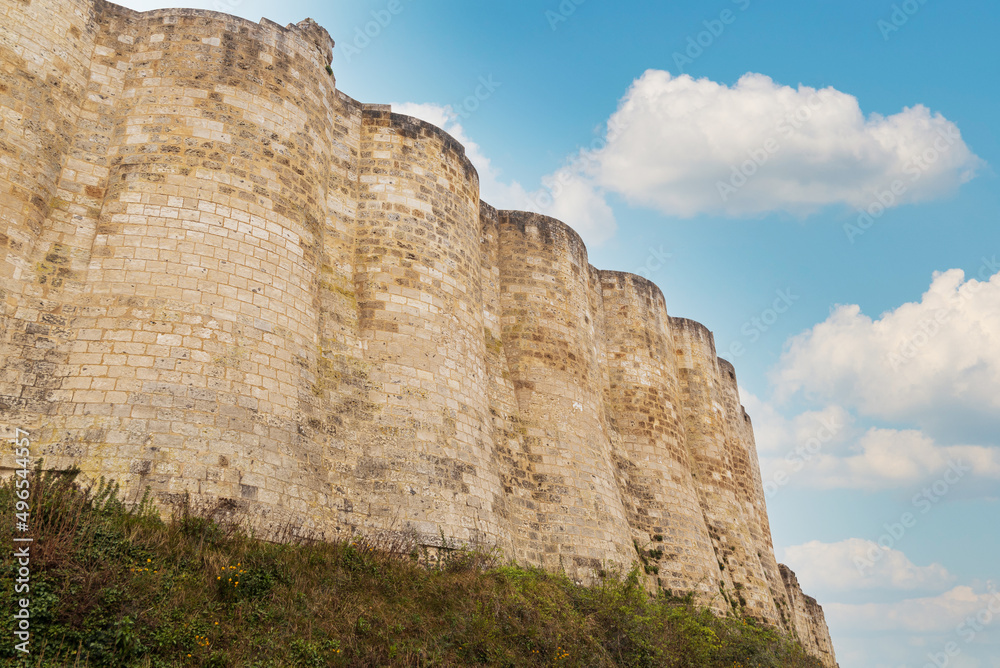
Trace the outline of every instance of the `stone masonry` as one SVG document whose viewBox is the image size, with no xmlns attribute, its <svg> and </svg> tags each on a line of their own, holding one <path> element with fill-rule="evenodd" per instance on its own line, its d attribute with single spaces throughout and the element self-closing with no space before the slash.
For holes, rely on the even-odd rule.
<svg viewBox="0 0 1000 668">
<path fill-rule="evenodd" d="M 330 35 L 310 19 L 287 27 L 198 10 L 132 11 L 100 0 L 0 0 L 0 433 L 24 427 L 47 468 L 80 467 L 86 478 L 110 477 L 132 495 L 149 488 L 163 508 L 182 499 L 241 512 L 265 535 L 410 535 L 427 546 L 494 545 L 521 563 L 561 569 L 581 581 L 640 563 L 651 586 L 687 593 L 721 613 L 735 610 L 794 633 L 827 666 L 837 665 L 821 609 L 774 556 L 750 419 L 740 405 L 733 366 L 717 358 L 712 333 L 698 323 L 669 316 L 660 289 L 639 276 L 593 268 L 579 235 L 559 220 L 532 213 L 497 210 L 479 200 L 478 176 L 460 144 L 436 126 L 349 98 L 335 87 Z"/>
</svg>

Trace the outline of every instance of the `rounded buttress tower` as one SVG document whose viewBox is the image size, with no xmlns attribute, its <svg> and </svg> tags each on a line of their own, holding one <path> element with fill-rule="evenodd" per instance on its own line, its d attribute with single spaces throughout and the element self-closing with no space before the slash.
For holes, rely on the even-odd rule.
<svg viewBox="0 0 1000 668">
<path fill-rule="evenodd" d="M 728 594 L 731 604 L 768 623 L 778 626 L 779 616 L 757 554 L 756 546 L 739 495 L 739 481 L 734 471 L 732 450 L 737 445 L 729 431 L 725 406 L 725 396 L 711 332 L 700 323 L 680 318 L 670 318 L 670 326 L 673 331 L 688 449 L 692 463 L 696 487 L 725 582 L 733 585 Z"/>
<path fill-rule="evenodd" d="M 663 294 L 654 284 L 636 275 L 611 271 L 601 271 L 609 378 L 606 407 L 627 455 L 619 465 L 624 484 L 623 497 L 635 537 L 642 549 L 660 557 L 654 558 L 660 585 L 674 592 L 696 592 L 703 603 L 722 609 L 726 608 L 718 592 L 720 573 L 692 477 L 684 427 L 672 333 Z"/>
<path fill-rule="evenodd" d="M 57 366 L 65 360 L 65 352 L 57 349 L 59 329 L 67 323 L 57 312 L 61 289 L 70 272 L 71 257 L 62 243 L 64 235 L 73 235 L 70 206 L 82 208 L 99 204 L 99 190 L 93 187 L 102 174 L 65 174 L 64 165 L 80 166 L 73 148 L 85 122 L 80 115 L 86 98 L 91 60 L 99 28 L 92 0 L 34 0 L 30 2 L 5 2 L 0 8 L 0 364 L 0 433 L 6 427 L 36 430 L 53 408 L 48 395 L 58 384 Z"/>
<path fill-rule="evenodd" d="M 368 400 L 380 408 L 356 443 L 362 458 L 355 470 L 359 489 L 364 491 L 373 512 L 387 528 L 414 531 L 425 545 L 446 542 L 510 545 L 509 529 L 499 510 L 503 500 L 488 423 L 486 356 L 482 302 L 478 177 L 461 146 L 451 136 L 429 123 L 391 112 L 387 106 L 369 105 L 363 113 L 355 278 L 360 334 L 366 363 L 371 367 Z"/>
<path fill-rule="evenodd" d="M 581 578 L 589 578 L 608 565 L 628 566 L 635 560 L 635 551 L 614 473 L 613 458 L 603 413 L 603 375 L 597 337 L 603 314 L 599 281 L 593 280 L 584 245 L 576 233 L 560 221 L 530 212 L 500 211 L 500 285 L 503 343 L 524 432 L 523 441 L 530 467 L 538 539 L 529 545 L 528 558 L 547 567 L 562 567 Z"/>
<path fill-rule="evenodd" d="M 108 152 L 109 173 L 82 293 L 61 308 L 73 327 L 60 386 L 53 394 L 60 414 L 47 421 L 45 454 L 50 466 L 77 464 L 90 478 L 104 475 L 123 481 L 131 492 L 149 486 L 162 502 L 189 495 L 195 504 L 244 506 L 267 531 L 294 518 L 296 530 L 320 533 L 328 526 L 329 491 L 322 448 L 300 430 L 316 368 L 318 259 L 333 133 L 328 112 L 336 92 L 326 69 L 332 45 L 326 33 L 308 22 L 287 28 L 199 10 L 161 10 L 141 14 L 118 8 L 104 30 L 119 37 L 114 57 L 128 65 L 113 112 L 116 121 Z"/>
</svg>

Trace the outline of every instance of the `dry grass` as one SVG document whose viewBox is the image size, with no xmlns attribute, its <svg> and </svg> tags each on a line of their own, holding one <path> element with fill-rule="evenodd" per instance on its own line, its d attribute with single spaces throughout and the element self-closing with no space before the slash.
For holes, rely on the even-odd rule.
<svg viewBox="0 0 1000 668">
<path fill-rule="evenodd" d="M 164 523 L 146 500 L 132 506 L 122 503 L 114 486 L 80 490 L 70 474 L 35 477 L 32 492 L 32 521 L 35 532 L 31 575 L 32 656 L 22 664 L 9 641 L 0 647 L 3 665 L 60 666 L 211 666 L 215 667 L 316 666 L 660 666 L 693 668 L 816 667 L 793 642 L 737 618 L 719 619 L 682 601 L 651 597 L 640 587 L 637 573 L 613 575 L 596 587 L 580 587 L 561 575 L 506 564 L 495 551 L 456 549 L 429 553 L 404 536 L 325 543 L 301 538 L 282 544 L 253 540 L 233 517 L 220 524 L 209 512 L 186 509 Z M 0 485 L 0 522 L 13 524 L 13 488 L 10 482 Z M 5 582 L 12 582 L 16 567 L 8 551 L 0 562 Z M 13 638 L 12 617 L 7 615 L 2 623 L 4 637 Z M 16 595 L 7 587 L 4 595 L 11 606 Z"/>
</svg>

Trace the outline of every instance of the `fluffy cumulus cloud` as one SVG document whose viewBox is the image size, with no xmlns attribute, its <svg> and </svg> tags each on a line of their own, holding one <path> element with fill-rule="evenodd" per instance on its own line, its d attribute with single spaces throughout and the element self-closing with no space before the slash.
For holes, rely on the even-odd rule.
<svg viewBox="0 0 1000 668">
<path fill-rule="evenodd" d="M 889 420 L 906 421 L 931 428 L 950 425 L 953 435 L 976 425 L 987 440 L 1000 428 L 1000 332 L 1000 273 L 995 273 L 1000 267 L 995 258 L 985 259 L 977 277 L 966 280 L 963 271 L 955 269 L 934 275 L 931 285 L 919 302 L 907 303 L 874 319 L 864 314 L 858 305 L 837 306 L 827 319 L 789 341 L 773 377 L 779 399 L 798 393 L 824 401 L 833 401 L 866 415 Z"/>
<path fill-rule="evenodd" d="M 817 410 L 805 411 L 787 419 L 774 406 L 741 387 L 739 391 L 742 403 L 752 419 L 756 445 L 761 457 L 782 457 L 810 444 L 813 450 L 824 451 L 839 447 L 855 432 L 853 416 L 841 406 L 831 404 Z M 819 448 L 811 442 L 814 438 L 823 445 Z"/>
<path fill-rule="evenodd" d="M 876 543 L 858 538 L 853 538 L 835 543 L 825 543 L 814 541 L 801 545 L 785 548 L 781 554 L 781 559 L 792 567 L 804 589 L 813 592 L 837 592 L 873 589 L 917 590 L 940 590 L 952 584 L 955 578 L 940 564 L 936 563 L 926 566 L 917 566 L 901 551 L 879 547 Z M 870 557 L 873 550 L 882 556 L 874 562 Z M 859 563 L 865 564 L 866 568 L 858 568 Z"/>
<path fill-rule="evenodd" d="M 921 201 L 947 194 L 972 177 L 983 162 L 967 148 L 956 125 L 919 104 L 888 116 L 862 113 L 856 98 L 831 87 L 821 89 L 781 86 L 765 75 L 749 73 L 732 86 L 651 69 L 634 82 L 607 123 L 607 133 L 569 158 L 563 166 L 542 179 L 541 188 L 528 190 L 516 182 L 504 182 L 477 145 L 467 137 L 450 107 L 410 103 L 393 105 L 394 110 L 428 120 L 450 132 L 463 143 L 480 173 L 482 198 L 499 207 L 539 211 L 563 220 L 577 229 L 588 243 L 601 243 L 613 235 L 617 225 L 606 195 L 616 193 L 633 203 L 683 218 L 703 213 L 742 216 L 784 211 L 803 216 L 833 203 L 862 209 Z"/>
<path fill-rule="evenodd" d="M 996 634 L 996 624 L 1000 623 L 1000 595 L 995 591 L 977 591 L 968 586 L 957 586 L 939 595 L 908 599 L 896 602 L 855 604 L 828 603 L 823 606 L 828 623 L 840 629 L 869 632 L 876 631 L 896 631 L 920 634 L 956 634 L 953 638 L 970 641 L 983 633 Z"/>
<path fill-rule="evenodd" d="M 617 228 L 615 217 L 603 194 L 588 178 L 572 167 L 565 167 L 542 179 L 544 188 L 532 194 L 533 206 L 528 210 L 535 210 L 566 222 L 580 233 L 585 242 L 598 244 L 602 243 L 613 236 Z"/>
<path fill-rule="evenodd" d="M 667 214 L 686 217 L 701 213 L 751 215 L 778 210 L 805 215 L 831 203 L 866 208 L 884 191 L 898 181 L 890 206 L 932 198 L 954 191 L 961 183 L 970 179 L 982 163 L 964 143 L 956 125 L 919 104 L 889 116 L 862 113 L 856 98 L 831 87 L 821 89 L 781 86 L 763 74 L 746 73 L 734 86 L 650 69 L 632 84 L 609 123 L 607 140 L 598 147 L 582 151 L 573 164 L 597 188 L 613 191 L 640 205 L 649 206 Z"/>
<path fill-rule="evenodd" d="M 417 116 L 442 127 L 466 145 L 469 156 L 480 172 L 482 198 L 498 207 L 533 210 L 557 217 L 575 227 L 588 243 L 601 243 L 613 235 L 617 225 L 606 195 L 614 192 L 634 204 L 650 207 L 669 215 L 688 217 L 703 213 L 742 216 L 781 211 L 803 216 L 828 205 L 840 204 L 861 209 L 890 206 L 934 198 L 951 192 L 974 175 L 983 162 L 969 150 L 955 124 L 919 104 L 888 116 L 862 113 L 856 98 L 832 88 L 783 87 L 764 75 L 747 73 L 734 86 L 650 69 L 632 84 L 607 124 L 607 133 L 568 158 L 563 166 L 542 179 L 541 188 L 528 190 L 516 182 L 505 183 L 478 146 L 466 136 L 453 109 L 439 105 L 406 103 L 392 106 L 396 112 Z"/>
<path fill-rule="evenodd" d="M 770 497 L 786 486 L 815 489 L 861 489 L 870 491 L 908 488 L 952 471 L 948 477 L 977 478 L 991 484 L 1000 478 L 1000 448 L 992 445 L 941 444 L 921 430 L 866 427 L 848 410 L 838 404 L 828 404 L 816 410 L 808 410 L 787 417 L 772 404 L 741 388 L 741 401 L 752 418 L 765 492 Z"/>
<path fill-rule="evenodd" d="M 761 466 L 766 492 L 772 494 L 785 485 L 815 489 L 861 489 L 870 491 L 907 488 L 945 474 L 952 480 L 979 478 L 991 481 L 1000 480 L 1000 448 L 975 445 L 941 445 L 919 430 L 898 430 L 872 427 L 853 440 L 828 443 L 819 436 L 809 436 L 780 456 L 761 454 Z"/>
<path fill-rule="evenodd" d="M 602 195 L 589 180 L 572 168 L 564 167 L 542 178 L 542 187 L 530 192 L 516 181 L 506 182 L 477 144 L 468 137 L 458 120 L 459 116 L 451 107 L 432 104 L 402 103 L 392 105 L 393 112 L 417 117 L 440 127 L 465 146 L 467 155 L 479 173 L 481 199 L 498 208 L 533 211 L 554 217 L 565 222 L 575 229 L 588 244 L 600 244 L 613 236 L 616 229 L 614 214 Z"/>
</svg>

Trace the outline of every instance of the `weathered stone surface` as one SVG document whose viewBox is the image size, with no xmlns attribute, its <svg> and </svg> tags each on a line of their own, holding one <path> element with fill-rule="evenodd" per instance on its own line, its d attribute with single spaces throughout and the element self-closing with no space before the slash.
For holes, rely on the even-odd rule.
<svg viewBox="0 0 1000 668">
<path fill-rule="evenodd" d="M 837 666 L 832 644 L 822 608 L 815 599 L 803 594 L 794 573 L 785 564 L 779 564 L 780 571 L 786 590 L 791 612 L 792 628 L 805 649 L 818 658 L 827 666 Z"/>
<path fill-rule="evenodd" d="M 462 146 L 438 127 L 341 94 L 329 69 L 333 44 L 325 30 L 309 20 L 285 27 L 198 10 L 135 12 L 98 0 L 3 0 L 0 4 L 0 432 L 24 427 L 49 468 L 79 465 L 88 478 L 113 477 L 132 495 L 148 487 L 163 506 L 183 498 L 246 513 L 265 535 L 411 534 L 432 547 L 451 542 L 494 545 L 523 563 L 562 569 L 584 581 L 610 568 L 642 564 L 650 586 L 694 594 L 721 613 L 734 608 L 794 632 L 830 666 L 836 664 L 821 610 L 775 562 L 750 421 L 740 405 L 733 368 L 716 357 L 711 333 L 696 322 L 669 317 L 659 288 L 638 276 L 591 267 L 583 242 L 567 224 L 541 215 L 494 209 L 479 200 L 478 177 Z"/>
</svg>

